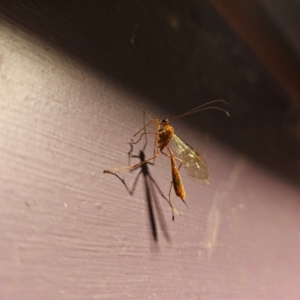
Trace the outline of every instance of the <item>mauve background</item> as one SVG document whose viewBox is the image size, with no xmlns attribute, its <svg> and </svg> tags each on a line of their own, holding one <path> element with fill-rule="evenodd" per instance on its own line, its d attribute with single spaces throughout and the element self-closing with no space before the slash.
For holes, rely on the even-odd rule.
<svg viewBox="0 0 300 300">
<path fill-rule="evenodd" d="M 218 14 L 212 6 L 204 1 L 100 1 L 6 1 L 1 4 L 0 39 L 0 152 L 0 215 L 0 299 L 295 299 L 299 298 L 300 245 L 299 142 L 299 114 L 296 96 L 291 102 L 289 88 L 280 85 L 256 58 L 250 48 Z M 189 179 L 182 169 L 182 175 L 188 198 L 189 210 L 173 195 L 172 199 L 182 214 L 172 222 L 169 207 L 154 185 L 167 195 L 171 178 L 169 160 L 162 156 L 148 169 L 153 181 L 137 172 L 120 172 L 120 176 L 134 193 L 130 194 L 119 179 L 112 175 L 102 173 L 103 169 L 127 165 L 128 142 L 143 123 L 143 110 L 160 119 L 170 117 L 210 100 L 227 99 L 231 116 L 212 110 L 174 121 L 175 131 L 204 156 L 210 170 L 211 182 L 209 186 L 203 186 Z M 145 151 L 147 158 L 153 153 L 152 142 L 150 138 Z M 142 140 L 134 149 L 135 156 L 145 146 Z M 151 206 L 154 214 L 151 224 Z"/>
</svg>

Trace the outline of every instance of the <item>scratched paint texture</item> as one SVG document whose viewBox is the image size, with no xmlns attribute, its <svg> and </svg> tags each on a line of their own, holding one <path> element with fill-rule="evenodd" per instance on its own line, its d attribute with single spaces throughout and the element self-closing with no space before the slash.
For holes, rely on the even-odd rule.
<svg viewBox="0 0 300 300">
<path fill-rule="evenodd" d="M 299 281 L 300 263 L 299 122 L 297 108 L 291 108 L 286 94 L 257 61 L 250 51 L 207 4 L 192 2 L 184 5 L 155 3 L 154 8 L 140 2 L 105 4 L 88 9 L 85 3 L 28 2 L 26 7 L 17 1 L 2 8 L 3 18 L 0 23 L 0 238 L 0 299 L 202 299 L 296 299 L 300 298 Z M 204 112 L 187 119 L 177 119 L 173 124 L 177 133 L 203 155 L 210 169 L 211 185 L 203 186 L 189 179 L 182 169 L 182 177 L 187 194 L 188 210 L 173 193 L 172 199 L 182 214 L 172 221 L 170 209 L 158 190 L 167 195 L 171 178 L 170 161 L 162 156 L 152 165 L 147 165 L 148 174 L 121 172 L 120 177 L 133 193 L 129 193 L 122 181 L 113 175 L 102 173 L 103 169 L 127 165 L 130 147 L 127 143 L 143 124 L 143 109 L 156 118 L 166 118 L 209 100 L 221 97 L 228 99 L 231 118 L 218 111 Z M 146 146 L 144 140 L 134 147 L 133 154 L 137 156 L 142 148 L 148 158 L 153 152 L 153 141 L 150 137 Z M 16 24 L 23 24 L 25 31 Z"/>
</svg>

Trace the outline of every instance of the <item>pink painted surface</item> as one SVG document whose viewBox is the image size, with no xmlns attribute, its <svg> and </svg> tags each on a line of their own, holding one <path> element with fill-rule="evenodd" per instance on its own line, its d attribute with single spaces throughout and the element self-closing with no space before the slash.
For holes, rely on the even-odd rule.
<svg viewBox="0 0 300 300">
<path fill-rule="evenodd" d="M 155 36 L 144 42 L 144 32 L 152 31 L 140 19 L 131 23 L 133 35 L 128 34 L 120 42 L 125 51 L 114 69 L 108 70 L 117 55 L 116 48 L 107 54 L 106 64 L 90 67 L 91 57 L 86 58 L 80 48 L 70 54 L 68 46 L 62 51 L 37 36 L 25 32 L 9 22 L 2 20 L 0 24 L 0 96 L 1 100 L 0 115 L 0 207 L 0 299 L 264 299 L 298 299 L 300 295 L 299 285 L 300 255 L 299 135 L 297 114 L 287 108 L 287 98 L 237 39 L 236 51 L 245 51 L 245 59 L 238 70 L 224 59 L 212 67 L 216 74 L 210 73 L 206 57 L 197 56 L 205 49 L 200 48 L 183 69 L 175 69 L 172 78 L 172 69 L 159 68 L 163 61 L 152 60 L 151 49 L 145 60 L 142 49 L 155 41 L 164 42 Z M 128 142 L 143 123 L 142 111 L 146 110 L 151 116 L 166 118 L 209 100 L 223 96 L 228 99 L 232 117 L 213 111 L 174 121 L 175 131 L 204 156 L 210 170 L 211 182 L 210 186 L 202 186 L 188 178 L 183 170 L 182 177 L 186 188 L 189 210 L 173 194 L 173 201 L 182 214 L 173 223 L 168 205 L 148 178 L 139 177 L 132 196 L 119 179 L 101 171 L 128 164 Z M 167 196 L 170 180 L 170 162 L 164 157 L 159 157 L 154 166 L 148 165 L 149 173 L 162 192 Z M 181 40 L 186 29 L 197 35 L 191 24 L 177 28 L 179 20 L 166 14 L 166 30 L 173 41 L 177 29 Z M 155 240 L 146 193 L 148 183 L 150 187 L 151 201 L 157 233 Z M 129 173 L 123 171 L 120 175 L 131 189 L 138 172 Z M 124 8 L 120 5 L 102 14 L 114 15 Z M 147 158 L 152 154 L 152 143 L 150 139 L 146 149 Z M 144 144 L 142 140 L 134 149 L 134 154 L 138 155 Z M 67 46 L 78 42 L 74 36 L 68 36 Z M 175 47 L 173 55 L 174 60 L 181 58 Z M 207 73 L 197 74 L 201 65 Z M 226 27 L 224 36 L 233 34 Z M 77 38 L 81 42 L 84 36 L 79 32 Z M 240 84 L 232 84 L 231 80 L 240 80 Z M 199 86 L 193 84 L 193 78 L 197 78 Z M 57 45 L 63 47 L 62 40 L 58 39 Z M 85 35 L 88 44 L 93 39 Z M 209 45 L 204 34 L 200 37 Z M 83 55 L 79 60 L 76 51 Z M 165 49 L 172 49 L 170 42 Z M 154 77 L 156 67 L 158 79 Z M 214 81 L 207 83 L 207 77 Z"/>
</svg>

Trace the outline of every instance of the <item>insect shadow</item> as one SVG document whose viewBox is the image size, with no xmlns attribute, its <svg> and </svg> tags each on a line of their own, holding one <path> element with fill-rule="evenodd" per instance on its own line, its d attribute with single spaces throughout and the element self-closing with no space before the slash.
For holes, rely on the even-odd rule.
<svg viewBox="0 0 300 300">
<path fill-rule="evenodd" d="M 168 199 L 166 198 L 156 182 L 153 178 L 149 170 L 148 165 L 154 165 L 154 162 L 147 162 L 140 165 L 137 169 L 140 170 L 136 177 L 131 190 L 127 185 L 124 179 L 117 174 L 112 172 L 111 174 L 117 177 L 123 184 L 130 195 L 133 195 L 135 191 L 139 178 L 142 175 L 144 179 L 145 193 L 149 216 L 153 239 L 157 242 L 158 241 L 157 226 L 156 218 L 160 224 L 163 234 L 167 241 L 171 243 L 171 240 L 160 204 L 155 192 L 155 188 L 164 199 L 168 201 Z M 141 163 L 146 160 L 145 154 L 146 142 L 142 150 L 140 150 L 139 155 L 132 155 L 133 147 L 130 143 L 132 149 L 128 152 L 129 160 L 132 158 L 139 158 Z M 135 171 L 136 169 L 131 170 Z M 157 216 L 157 218 L 154 217 Z"/>
</svg>

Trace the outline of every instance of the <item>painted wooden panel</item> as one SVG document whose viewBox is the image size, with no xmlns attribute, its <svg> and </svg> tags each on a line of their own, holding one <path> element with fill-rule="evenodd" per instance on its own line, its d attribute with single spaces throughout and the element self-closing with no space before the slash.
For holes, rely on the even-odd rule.
<svg viewBox="0 0 300 300">
<path fill-rule="evenodd" d="M 199 26 L 200 7 L 183 10 L 188 16 L 178 16 L 164 3 L 161 14 L 149 9 L 148 21 L 143 23 L 147 7 L 136 3 L 133 7 L 141 13 L 134 19 L 126 19 L 126 11 L 130 17 L 137 11 L 125 10 L 121 3 L 94 11 L 103 16 L 99 21 L 91 12 L 87 22 L 99 22 L 94 29 L 109 23 L 104 40 L 108 43 L 101 48 L 101 30 L 92 30 L 82 22 L 78 28 L 72 17 L 60 19 L 63 25 L 61 35 L 51 21 L 55 15 L 68 10 L 63 5 L 42 20 L 49 22 L 41 39 L 39 27 L 34 28 L 42 19 L 29 18 L 24 24 L 39 35 L 23 31 L 15 24 L 2 20 L 0 26 L 0 152 L 0 299 L 288 299 L 297 299 L 299 295 L 300 248 L 299 139 L 297 110 L 288 109 L 288 97 L 250 53 L 248 49 L 204 3 L 202 14 L 214 17 L 219 27 L 205 20 L 208 27 Z M 230 118 L 220 111 L 209 111 L 174 121 L 173 125 L 178 134 L 201 153 L 209 166 L 211 182 L 207 187 L 193 181 L 181 170 L 189 209 L 172 193 L 172 201 L 183 214 L 173 221 L 169 206 L 161 194 L 168 195 L 171 178 L 170 161 L 165 157 L 159 157 L 153 165 L 147 165 L 147 173 L 121 171 L 118 177 L 103 173 L 103 169 L 128 165 L 129 140 L 143 125 L 143 110 L 160 119 L 164 119 L 222 95 L 229 101 Z M 149 136 L 147 146 L 144 139 L 134 147 L 132 154 L 138 156 L 142 149 L 148 158 L 153 154 L 153 139 Z M 162 30 L 154 29 L 152 37 L 149 33 L 156 17 L 165 25 Z M 230 38 L 235 44 L 228 56 L 217 45 L 226 46 Z M 23 9 L 42 16 L 42 8 L 29 5 Z M 223 33 L 211 40 L 206 37 L 210 30 Z M 60 7 L 54 0 L 52 4 L 42 2 L 41 7 Z M 20 23 L 21 16 L 10 14 L 11 18 Z M 191 44 L 194 57 L 184 48 Z M 81 6 L 77 3 L 73 9 L 79 14 Z M 196 42 L 188 36 L 196 36 L 201 35 Z M 163 53 L 167 62 L 158 58 Z M 134 156 L 131 162 L 138 162 L 139 158 Z M 118 55 L 118 45 L 123 55 Z M 97 58 L 97 53 L 107 56 Z M 99 35 L 97 43 L 91 43 Z M 222 58 L 209 56 L 219 54 Z"/>
</svg>

